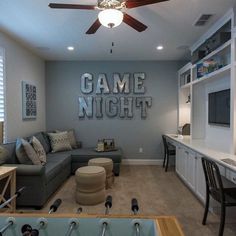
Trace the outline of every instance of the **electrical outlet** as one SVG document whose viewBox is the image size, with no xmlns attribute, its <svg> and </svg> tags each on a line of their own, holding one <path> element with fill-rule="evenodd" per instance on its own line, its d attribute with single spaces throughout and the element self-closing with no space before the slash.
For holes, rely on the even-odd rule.
<svg viewBox="0 0 236 236">
<path fill-rule="evenodd" d="M 141 146 L 139 149 L 139 153 L 143 153 L 143 148 Z"/>
</svg>

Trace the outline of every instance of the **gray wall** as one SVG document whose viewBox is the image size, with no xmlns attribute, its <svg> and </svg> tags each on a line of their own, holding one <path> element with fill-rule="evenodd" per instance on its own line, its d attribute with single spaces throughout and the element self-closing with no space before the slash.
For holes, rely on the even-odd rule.
<svg viewBox="0 0 236 236">
<path fill-rule="evenodd" d="M 12 39 L 4 33 L 0 32 L 0 46 L 4 49 L 5 53 L 6 69 L 5 87 L 6 97 L 5 101 L 6 105 L 6 114 L 5 131 L 6 141 L 12 141 L 19 137 L 24 137 L 41 130 L 45 130 L 46 126 L 45 119 L 46 115 L 45 114 L 45 63 L 42 59 L 35 55 L 23 46 L 17 42 Z M 26 81 L 36 85 L 37 89 L 37 120 L 22 121 L 22 91 L 21 82 Z"/>
<path fill-rule="evenodd" d="M 98 138 L 115 138 L 116 145 L 122 147 L 126 158 L 139 159 L 157 159 L 162 158 L 162 150 L 161 133 L 171 133 L 176 132 L 177 122 L 177 71 L 179 67 L 179 62 L 156 62 L 152 61 L 126 62 L 46 62 L 46 125 L 48 130 L 60 129 L 61 130 L 72 128 L 76 130 L 77 138 L 82 141 L 84 146 L 95 146 Z M 126 72 L 134 73 L 135 72 L 146 72 L 146 78 L 145 84 L 147 91 L 145 96 L 152 96 L 152 107 L 148 109 L 148 117 L 143 121 L 140 116 L 140 110 L 134 109 L 135 113 L 133 119 L 129 120 L 123 120 L 119 118 L 110 119 L 105 116 L 100 121 L 95 118 L 91 119 L 78 120 L 78 96 L 87 96 L 80 93 L 80 78 L 82 74 L 87 72 L 92 73 L 96 82 L 98 73 L 106 73 L 110 81 L 114 72 L 122 74 Z M 143 147 L 143 153 L 139 153 L 139 147 Z"/>
</svg>

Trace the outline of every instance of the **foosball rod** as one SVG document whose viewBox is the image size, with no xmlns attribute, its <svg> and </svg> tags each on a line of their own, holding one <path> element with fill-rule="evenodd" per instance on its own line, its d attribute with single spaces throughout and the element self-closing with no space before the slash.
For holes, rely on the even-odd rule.
<svg viewBox="0 0 236 236">
<path fill-rule="evenodd" d="M 9 221 L 7 224 L 0 229 L 0 236 L 3 236 L 3 233 L 10 227 L 15 223 L 13 221 Z"/>
<path fill-rule="evenodd" d="M 16 191 L 14 195 L 6 201 L 0 205 L 0 209 L 4 208 L 4 207 L 10 203 L 10 202 L 16 198 L 20 197 L 20 196 L 26 187 L 23 187 L 21 188 L 17 191 Z"/>
<path fill-rule="evenodd" d="M 65 235 L 66 236 L 70 236 L 74 229 L 76 228 L 77 224 L 75 221 L 71 221 L 73 222 L 70 222 L 68 230 Z"/>
<path fill-rule="evenodd" d="M 43 229 L 47 226 L 47 222 L 46 219 L 42 218 L 40 220 L 39 218 L 38 229 L 32 229 L 32 227 L 31 226 L 27 224 L 23 225 L 21 229 L 22 235 L 38 236 L 39 234 L 39 230 Z M 50 214 L 57 211 L 58 208 L 61 204 L 62 200 L 60 199 L 56 199 L 50 207 L 49 210 L 48 214 Z"/>
<path fill-rule="evenodd" d="M 72 219 L 69 225 L 69 227 L 65 235 L 66 236 L 70 236 L 73 231 L 78 225 L 78 221 L 76 221 Z M 79 214 L 83 213 L 82 212 L 82 208 L 80 207 L 78 208 L 76 213 Z"/>
<path fill-rule="evenodd" d="M 139 208 L 137 199 L 135 198 L 134 197 L 131 201 L 131 210 L 133 211 L 134 215 L 137 215 L 138 213 Z M 140 224 L 137 222 L 134 224 L 136 232 L 136 236 L 139 236 L 140 234 Z"/>
<path fill-rule="evenodd" d="M 105 211 L 105 215 L 108 215 L 109 214 L 109 210 L 112 206 L 112 196 L 108 195 L 106 199 L 105 205 L 106 209 Z M 109 223 L 105 222 L 103 224 L 102 232 L 101 236 L 105 236 L 106 231 L 108 224 Z"/>
</svg>

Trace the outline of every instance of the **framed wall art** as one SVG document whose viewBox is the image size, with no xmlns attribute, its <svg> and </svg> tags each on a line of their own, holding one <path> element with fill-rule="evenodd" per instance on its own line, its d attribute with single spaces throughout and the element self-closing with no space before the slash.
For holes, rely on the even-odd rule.
<svg viewBox="0 0 236 236">
<path fill-rule="evenodd" d="M 37 113 L 37 93 L 36 86 L 28 83 L 29 82 L 22 81 L 22 118 L 25 119 L 36 119 Z"/>
</svg>

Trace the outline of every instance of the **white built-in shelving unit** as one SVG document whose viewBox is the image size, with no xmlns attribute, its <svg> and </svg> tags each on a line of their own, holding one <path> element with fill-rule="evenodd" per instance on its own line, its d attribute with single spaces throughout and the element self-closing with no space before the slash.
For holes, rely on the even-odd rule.
<svg viewBox="0 0 236 236">
<path fill-rule="evenodd" d="M 179 70 L 178 75 L 178 93 L 179 97 L 178 114 L 178 126 L 182 126 L 186 123 L 191 123 L 191 139 L 198 139 L 203 141 L 216 150 L 232 154 L 236 154 L 236 32 L 234 14 L 235 16 L 234 10 L 231 9 L 207 31 L 191 48 L 191 52 L 194 52 L 224 26 L 230 26 L 231 38 L 213 51 L 209 53 L 203 58 L 197 61 L 195 64 L 189 63 Z M 231 110 L 230 119 L 230 126 L 217 126 L 208 124 L 208 94 L 214 92 L 230 88 L 231 93 L 230 106 Z M 203 74 L 199 76 L 199 72 L 198 67 L 200 64 L 210 60 L 218 62 L 219 66 L 215 68 L 211 72 Z"/>
</svg>

